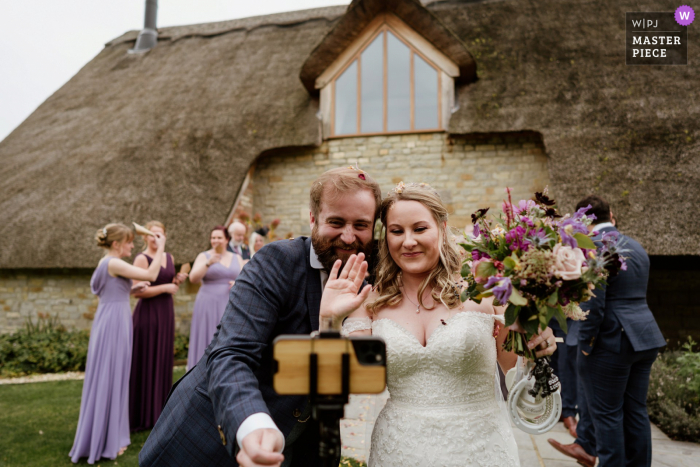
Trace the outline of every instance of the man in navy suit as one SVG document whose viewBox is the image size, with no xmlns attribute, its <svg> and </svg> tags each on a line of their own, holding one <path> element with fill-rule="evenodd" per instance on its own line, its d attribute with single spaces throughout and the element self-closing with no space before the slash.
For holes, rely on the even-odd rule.
<svg viewBox="0 0 700 467">
<path fill-rule="evenodd" d="M 209 466 L 218 465 L 311 467 L 320 465 L 318 454 L 318 428 L 309 417 L 310 411 L 306 396 L 278 396 L 272 386 L 272 341 L 280 334 L 307 334 L 319 328 L 319 310 L 323 287 L 334 262 L 339 258 L 345 262 L 355 253 L 360 258 L 371 251 L 375 218 L 381 199 L 380 187 L 366 172 L 351 167 L 326 171 L 311 187 L 310 218 L 312 237 L 274 242 L 259 251 L 243 269 L 231 291 L 228 305 L 214 338 L 201 360 L 174 387 L 163 411 L 139 456 L 140 466 Z"/>
<path fill-rule="evenodd" d="M 608 285 L 594 291 L 595 296 L 581 308 L 589 310 L 588 318 L 578 324 L 578 374 L 592 425 L 584 428 L 580 422 L 577 430 L 579 437 L 573 445 L 562 445 L 553 440 L 549 441 L 555 448 L 587 465 L 596 460 L 589 451 L 586 458 L 580 456 L 583 445 L 598 455 L 600 467 L 651 466 L 651 432 L 646 403 L 650 371 L 659 351 L 666 343 L 646 301 L 646 293 L 649 274 L 649 258 L 643 247 L 633 239 L 620 235 L 624 244 L 627 269 L 607 279 Z M 597 245 L 606 234 L 619 233 L 612 222 L 612 215 L 608 203 L 598 196 L 589 196 L 580 202 L 577 207 L 593 206 L 588 212 L 597 215 L 596 224 L 588 229 L 597 231 Z"/>
<path fill-rule="evenodd" d="M 229 225 L 228 229 L 231 239 L 227 245 L 227 251 L 231 252 L 240 256 L 244 260 L 250 260 L 250 251 L 248 247 L 245 243 L 247 228 L 244 224 L 238 221 L 235 221 Z"/>
</svg>

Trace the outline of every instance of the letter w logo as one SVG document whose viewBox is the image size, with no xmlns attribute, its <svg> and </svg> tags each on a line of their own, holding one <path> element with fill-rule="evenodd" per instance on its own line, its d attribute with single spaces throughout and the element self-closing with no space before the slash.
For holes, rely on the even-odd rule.
<svg viewBox="0 0 700 467">
<path fill-rule="evenodd" d="M 643 20 L 634 21 L 634 19 L 632 22 L 634 27 L 641 27 L 643 23 Z"/>
<path fill-rule="evenodd" d="M 690 12 L 686 11 L 684 12 L 679 12 L 679 17 L 680 15 L 681 20 L 688 20 L 690 16 Z"/>
</svg>

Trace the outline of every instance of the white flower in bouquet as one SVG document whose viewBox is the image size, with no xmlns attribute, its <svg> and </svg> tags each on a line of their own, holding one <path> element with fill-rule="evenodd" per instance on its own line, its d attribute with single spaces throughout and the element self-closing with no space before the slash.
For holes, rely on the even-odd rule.
<svg viewBox="0 0 700 467">
<path fill-rule="evenodd" d="M 578 304 L 574 302 L 570 302 L 570 303 L 563 307 L 563 310 L 568 319 L 569 318 L 577 321 L 580 320 L 585 320 L 589 312 L 587 311 L 583 311 Z"/>
</svg>

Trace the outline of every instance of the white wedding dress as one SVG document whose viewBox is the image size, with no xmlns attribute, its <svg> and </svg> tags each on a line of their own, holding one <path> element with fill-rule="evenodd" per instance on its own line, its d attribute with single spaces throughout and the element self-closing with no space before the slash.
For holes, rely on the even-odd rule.
<svg viewBox="0 0 700 467">
<path fill-rule="evenodd" d="M 427 340 L 425 347 L 409 331 L 390 319 L 379 319 L 371 322 L 372 334 L 385 340 L 387 347 L 387 384 L 390 397 L 376 420 L 372 434 L 369 467 L 415 467 L 482 466 L 501 467 L 520 466 L 517 447 L 510 424 L 503 414 L 494 387 L 497 359 L 495 341 L 493 337 L 494 320 L 503 318 L 474 311 L 459 312 L 439 326 Z M 355 322 L 343 327 L 345 333 L 369 327 L 369 323 L 361 327 Z"/>
</svg>

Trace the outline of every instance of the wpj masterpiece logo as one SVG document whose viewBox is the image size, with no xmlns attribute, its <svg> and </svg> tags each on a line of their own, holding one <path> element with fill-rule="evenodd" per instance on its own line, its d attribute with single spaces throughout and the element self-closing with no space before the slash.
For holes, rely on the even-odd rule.
<svg viewBox="0 0 700 467">
<path fill-rule="evenodd" d="M 693 22 L 695 15 L 693 9 L 687 6 L 681 6 L 674 12 L 626 12 L 626 65 L 687 65 L 688 47 L 688 26 Z"/>
</svg>

